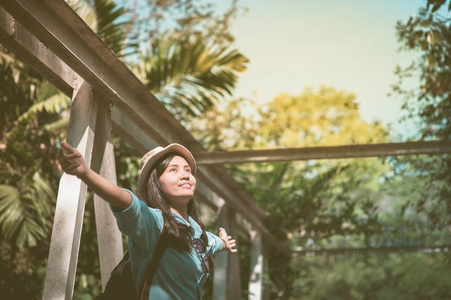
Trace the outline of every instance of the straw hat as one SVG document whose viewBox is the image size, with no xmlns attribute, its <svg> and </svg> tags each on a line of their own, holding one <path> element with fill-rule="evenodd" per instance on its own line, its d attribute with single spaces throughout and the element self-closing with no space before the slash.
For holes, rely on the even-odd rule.
<svg viewBox="0 0 451 300">
<path fill-rule="evenodd" d="M 182 156 L 188 163 L 194 176 L 196 175 L 196 162 L 193 156 L 189 150 L 183 146 L 177 143 L 173 143 L 165 147 L 157 147 L 151 150 L 144 155 L 141 160 L 140 164 L 140 168 L 137 187 L 139 192 L 142 196 L 146 196 L 147 194 L 146 180 L 150 172 L 153 168 L 155 162 L 166 154 L 171 153 Z"/>
</svg>

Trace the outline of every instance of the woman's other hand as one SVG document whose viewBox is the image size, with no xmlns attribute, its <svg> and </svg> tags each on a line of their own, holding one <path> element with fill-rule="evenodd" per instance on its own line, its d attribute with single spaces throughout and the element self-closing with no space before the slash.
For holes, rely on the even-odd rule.
<svg viewBox="0 0 451 300">
<path fill-rule="evenodd" d="M 236 243 L 235 239 L 232 239 L 232 237 L 227 235 L 227 233 L 225 229 L 224 228 L 220 228 L 219 231 L 219 236 L 223 242 L 223 250 L 226 250 L 231 253 L 234 253 L 238 251 L 236 248 Z"/>
</svg>

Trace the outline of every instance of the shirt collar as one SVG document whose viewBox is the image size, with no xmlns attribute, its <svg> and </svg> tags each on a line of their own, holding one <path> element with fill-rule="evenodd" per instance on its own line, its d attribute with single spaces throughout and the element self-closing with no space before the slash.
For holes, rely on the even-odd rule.
<svg viewBox="0 0 451 300">
<path fill-rule="evenodd" d="M 172 211 L 173 214 L 178 221 L 186 225 L 190 228 L 193 235 L 194 236 L 199 235 L 199 233 L 196 234 L 196 232 L 200 232 L 201 233 L 202 231 L 200 227 L 194 219 L 189 215 L 188 216 L 188 221 L 186 220 L 177 213 L 178 212 Z"/>
<path fill-rule="evenodd" d="M 186 220 L 182 217 L 176 212 L 172 210 L 171 210 L 176 219 L 180 222 L 190 227 L 192 227 L 192 224 L 191 224 L 193 220 L 192 220 L 191 216 L 188 215 L 188 221 Z"/>
</svg>

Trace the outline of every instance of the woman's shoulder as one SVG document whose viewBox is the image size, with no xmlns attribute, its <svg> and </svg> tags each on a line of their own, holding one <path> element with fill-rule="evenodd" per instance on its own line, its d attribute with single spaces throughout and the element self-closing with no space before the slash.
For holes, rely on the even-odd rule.
<svg viewBox="0 0 451 300">
<path fill-rule="evenodd" d="M 122 189 L 128 192 L 132 195 L 132 202 L 130 206 L 126 209 L 120 212 L 116 212 L 115 215 L 133 215 L 135 216 L 144 214 L 145 215 L 151 215 L 156 219 L 158 223 L 161 223 L 163 219 L 162 215 L 162 211 L 160 209 L 149 207 L 144 201 L 140 200 L 136 194 L 135 194 L 130 190 L 124 188 Z"/>
<path fill-rule="evenodd" d="M 151 210 L 157 212 L 161 214 L 161 210 L 156 208 L 150 207 L 133 192 L 131 190 L 124 188 L 122 188 L 122 189 L 131 194 L 133 201 L 145 206 Z"/>
</svg>

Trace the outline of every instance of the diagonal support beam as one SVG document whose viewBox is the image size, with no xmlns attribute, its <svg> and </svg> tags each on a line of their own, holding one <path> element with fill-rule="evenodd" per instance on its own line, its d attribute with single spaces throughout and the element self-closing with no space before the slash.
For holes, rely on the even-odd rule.
<svg viewBox="0 0 451 300">
<path fill-rule="evenodd" d="M 43 299 L 72 299 L 79 249 L 85 205 L 87 186 L 74 176 L 63 173 L 60 182 L 56 207 L 48 260 Z M 91 155 L 93 147 L 93 141 L 96 122 L 97 106 L 93 100 L 93 95 L 90 87 L 87 83 L 83 83 L 79 90 L 74 91 L 74 100 L 70 117 L 67 142 L 78 149 L 85 159 L 85 163 L 89 166 L 91 161 Z"/>
<path fill-rule="evenodd" d="M 94 204 L 99 255 L 102 286 L 104 290 L 111 273 L 117 264 L 123 258 L 123 247 L 122 234 L 119 230 L 116 220 L 109 206 L 109 204 L 96 194 L 94 194 Z M 91 168 L 103 177 L 115 184 L 117 183 L 115 161 L 113 145 L 111 125 L 110 107 L 104 102 L 99 101 L 94 144 L 92 158 Z M 101 96 L 94 92 L 95 100 L 101 99 Z"/>
</svg>

